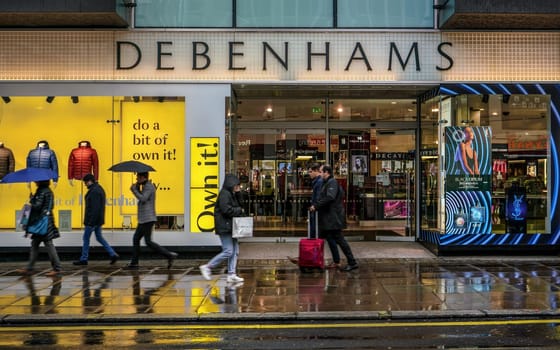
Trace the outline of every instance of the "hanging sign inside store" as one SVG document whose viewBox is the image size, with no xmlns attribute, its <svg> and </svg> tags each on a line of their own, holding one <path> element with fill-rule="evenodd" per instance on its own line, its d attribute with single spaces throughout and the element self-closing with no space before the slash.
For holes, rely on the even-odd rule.
<svg viewBox="0 0 560 350">
<path fill-rule="evenodd" d="M 446 172 L 445 189 L 446 233 L 463 234 L 487 234 L 492 233 L 491 213 L 492 203 L 491 196 L 492 174 L 491 160 L 492 156 L 492 133 L 490 127 L 471 126 L 461 127 L 445 127 L 445 168 Z"/>
<path fill-rule="evenodd" d="M 191 232 L 210 232 L 214 231 L 214 209 L 218 195 L 219 187 L 219 137 L 207 138 L 192 137 L 190 141 L 191 157 L 190 172 L 190 228 Z"/>
</svg>

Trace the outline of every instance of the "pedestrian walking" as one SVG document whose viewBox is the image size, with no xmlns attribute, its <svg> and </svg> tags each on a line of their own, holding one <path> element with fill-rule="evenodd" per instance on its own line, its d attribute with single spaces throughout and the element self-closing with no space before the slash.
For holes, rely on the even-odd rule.
<svg viewBox="0 0 560 350">
<path fill-rule="evenodd" d="M 35 182 L 37 189 L 35 193 L 31 196 L 30 201 L 31 209 L 27 226 L 25 237 L 31 236 L 31 247 L 28 262 L 26 268 L 17 270 L 17 272 L 28 275 L 33 273 L 34 266 L 38 257 L 40 244 L 43 243 L 47 250 L 52 268 L 46 275 L 49 276 L 57 276 L 62 270 L 60 260 L 53 242 L 53 239 L 60 237 L 60 233 L 54 222 L 54 217 L 52 213 L 54 205 L 54 195 L 50 187 L 50 180 Z M 30 234 L 27 229 L 30 226 L 38 222 L 44 216 L 48 217 L 47 233 L 42 235 L 36 234 Z"/>
<path fill-rule="evenodd" d="M 110 265 L 114 264 L 119 259 L 119 255 L 114 250 L 108 242 L 104 238 L 102 234 L 102 226 L 105 222 L 105 215 L 106 195 L 104 190 L 100 184 L 95 180 L 95 176 L 92 174 L 87 174 L 83 177 L 83 181 L 88 190 L 85 196 L 84 225 L 85 227 L 82 240 L 83 242 L 81 256 L 79 260 L 73 262 L 74 265 L 88 265 L 90 242 L 92 232 L 94 232 L 96 240 L 100 243 L 110 256 Z"/>
<path fill-rule="evenodd" d="M 146 245 L 154 251 L 166 257 L 168 261 L 167 269 L 170 269 L 178 255 L 177 253 L 169 251 L 153 241 L 152 240 L 152 234 L 153 228 L 157 220 L 155 208 L 156 193 L 156 189 L 149 177 L 149 172 L 144 172 L 136 174 L 136 183 L 132 184 L 130 189 L 138 201 L 137 215 L 138 225 L 133 236 L 133 247 L 132 258 L 125 268 L 132 269 L 138 269 L 139 265 L 140 245 L 141 239 L 144 238 Z"/>
<path fill-rule="evenodd" d="M 309 209 L 318 212 L 319 229 L 322 235 L 326 238 L 332 253 L 334 262 L 340 262 L 340 258 L 337 247 L 331 247 L 330 240 L 334 241 L 340 247 L 347 259 L 347 265 L 340 270 L 349 271 L 359 268 L 350 247 L 343 235 L 342 231 L 346 226 L 346 219 L 343 204 L 343 197 L 344 191 L 333 176 L 332 168 L 328 165 L 323 165 L 322 170 L 322 175 L 323 183 L 320 194 L 316 201 Z"/>
<path fill-rule="evenodd" d="M 214 214 L 215 232 L 220 238 L 222 247 L 222 251 L 215 256 L 206 264 L 199 266 L 200 270 L 203 277 L 207 280 L 211 280 L 211 271 L 224 260 L 228 260 L 227 272 L 228 274 L 226 279 L 228 283 L 239 283 L 245 280 L 238 276 L 236 272 L 239 247 L 238 239 L 232 237 L 232 227 L 233 217 L 238 217 L 243 215 L 244 211 L 241 205 L 238 197 L 240 194 L 240 182 L 236 175 L 227 174 L 225 178 L 214 209 Z"/>
</svg>

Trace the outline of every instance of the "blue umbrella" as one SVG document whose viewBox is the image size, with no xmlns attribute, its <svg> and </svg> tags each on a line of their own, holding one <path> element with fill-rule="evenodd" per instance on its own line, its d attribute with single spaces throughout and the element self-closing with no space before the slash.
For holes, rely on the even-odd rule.
<svg viewBox="0 0 560 350">
<path fill-rule="evenodd" d="M 20 170 L 7 174 L 0 180 L 0 183 L 25 183 L 37 181 L 44 181 L 54 179 L 58 179 L 58 174 L 53 171 L 49 169 L 41 168 L 25 168 Z"/>
</svg>

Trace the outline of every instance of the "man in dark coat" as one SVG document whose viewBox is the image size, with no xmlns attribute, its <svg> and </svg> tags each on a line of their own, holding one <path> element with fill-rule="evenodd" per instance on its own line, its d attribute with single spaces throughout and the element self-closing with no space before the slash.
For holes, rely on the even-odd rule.
<svg viewBox="0 0 560 350">
<path fill-rule="evenodd" d="M 88 263 L 91 232 L 95 232 L 96 239 L 110 255 L 110 264 L 114 264 L 118 260 L 119 256 L 104 238 L 102 235 L 102 226 L 105 220 L 105 211 L 106 197 L 104 189 L 97 183 L 93 174 L 88 174 L 83 177 L 84 183 L 88 190 L 85 196 L 85 201 L 84 222 L 85 228 L 83 236 L 82 254 L 79 260 L 72 263 L 75 265 L 87 265 Z"/>
<path fill-rule="evenodd" d="M 350 271 L 358 268 L 358 265 L 354 257 L 350 247 L 343 235 L 342 231 L 346 226 L 346 219 L 343 204 L 343 196 L 344 192 L 336 180 L 333 176 L 332 168 L 328 165 L 324 165 L 322 168 L 323 185 L 319 196 L 309 210 L 318 212 L 319 229 L 322 235 L 326 237 L 327 241 L 332 240 L 340 247 L 347 259 L 347 265 L 341 270 L 346 271 Z M 333 256 L 333 261 L 337 261 L 334 255 L 338 253 L 337 249 L 332 250 Z"/>
</svg>

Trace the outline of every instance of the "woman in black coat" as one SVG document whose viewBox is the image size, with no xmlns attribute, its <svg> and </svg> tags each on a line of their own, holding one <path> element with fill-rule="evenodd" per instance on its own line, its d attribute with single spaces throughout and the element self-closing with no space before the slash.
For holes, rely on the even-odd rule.
<svg viewBox="0 0 560 350">
<path fill-rule="evenodd" d="M 35 182 L 37 189 L 35 193 L 30 199 L 31 209 L 28 226 L 35 224 L 44 215 L 48 215 L 48 227 L 46 235 L 31 234 L 31 249 L 28 263 L 26 268 L 17 270 L 19 273 L 32 274 L 35 263 L 38 257 L 40 244 L 43 243 L 47 250 L 51 264 L 53 270 L 45 275 L 52 276 L 58 275 L 61 271 L 61 264 L 55 247 L 53 243 L 53 239 L 60 237 L 58 229 L 54 223 L 53 209 L 54 205 L 54 195 L 50 187 L 50 180 Z M 26 237 L 30 235 L 26 227 Z"/>
</svg>

